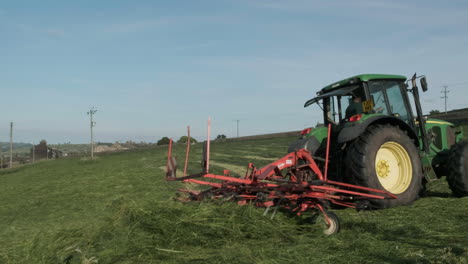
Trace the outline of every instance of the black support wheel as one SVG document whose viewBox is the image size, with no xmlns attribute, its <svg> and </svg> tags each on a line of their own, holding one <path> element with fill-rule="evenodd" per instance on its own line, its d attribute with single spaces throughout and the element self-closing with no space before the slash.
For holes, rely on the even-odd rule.
<svg viewBox="0 0 468 264">
<path fill-rule="evenodd" d="M 322 214 L 319 218 L 320 223 L 324 226 L 324 228 L 323 233 L 326 235 L 331 235 L 339 232 L 341 225 L 340 227 L 340 222 L 338 217 L 335 213 L 330 211 L 326 211 L 326 212 L 329 222 L 328 222 Z"/>
<path fill-rule="evenodd" d="M 448 164 L 448 171 L 447 180 L 454 196 L 461 197 L 468 196 L 468 142 L 464 141 L 456 144 L 451 148 L 450 152 L 450 158 Z"/>
<path fill-rule="evenodd" d="M 349 147 L 346 155 L 344 177 L 350 182 L 358 185 L 387 191 L 397 196 L 397 199 L 384 199 L 386 200 L 375 199 L 371 200 L 371 205 L 377 208 L 388 208 L 403 205 L 407 205 L 418 199 L 422 184 L 423 176 L 421 162 L 418 149 L 413 140 L 403 131 L 396 126 L 387 125 L 375 125 L 368 127 L 364 133 Z"/>
</svg>

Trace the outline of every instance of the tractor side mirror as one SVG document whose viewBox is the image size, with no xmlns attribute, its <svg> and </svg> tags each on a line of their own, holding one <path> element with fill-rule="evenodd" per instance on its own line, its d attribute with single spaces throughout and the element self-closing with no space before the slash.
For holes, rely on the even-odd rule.
<svg viewBox="0 0 468 264">
<path fill-rule="evenodd" d="M 421 87 L 424 93 L 425 92 L 428 90 L 427 84 L 426 77 L 422 77 L 420 80 Z"/>
</svg>

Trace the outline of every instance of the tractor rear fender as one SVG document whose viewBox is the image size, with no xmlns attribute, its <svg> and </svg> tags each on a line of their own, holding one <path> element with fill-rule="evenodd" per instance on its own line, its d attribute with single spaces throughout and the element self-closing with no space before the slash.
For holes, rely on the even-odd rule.
<svg viewBox="0 0 468 264">
<path fill-rule="evenodd" d="M 351 122 L 345 125 L 345 126 L 339 133 L 337 141 L 340 144 L 353 140 L 360 136 L 369 126 L 379 124 L 390 124 L 398 127 L 407 133 L 410 138 L 413 139 L 417 147 L 419 147 L 419 141 L 417 136 L 413 129 L 407 124 L 402 120 L 395 117 L 380 115 L 378 116 L 373 116 L 366 119 L 361 122 L 359 121 L 352 123 Z"/>
</svg>

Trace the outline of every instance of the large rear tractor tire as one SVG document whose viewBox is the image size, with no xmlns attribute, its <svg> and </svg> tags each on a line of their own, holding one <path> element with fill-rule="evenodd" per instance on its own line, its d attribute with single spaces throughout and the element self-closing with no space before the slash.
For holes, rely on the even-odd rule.
<svg viewBox="0 0 468 264">
<path fill-rule="evenodd" d="M 461 197 L 468 196 L 468 142 L 461 142 L 456 144 L 451 148 L 450 152 L 450 158 L 448 162 L 448 171 L 447 180 L 454 196 Z"/>
<path fill-rule="evenodd" d="M 396 126 L 388 125 L 375 125 L 368 128 L 348 149 L 345 162 L 345 173 L 344 177 L 349 179 L 353 183 L 358 185 L 387 191 L 397 196 L 397 199 L 387 199 L 383 200 L 377 199 L 371 200 L 371 205 L 377 208 L 387 208 L 410 204 L 418 198 L 422 185 L 423 176 L 421 162 L 418 150 L 413 140 L 403 131 Z"/>
</svg>

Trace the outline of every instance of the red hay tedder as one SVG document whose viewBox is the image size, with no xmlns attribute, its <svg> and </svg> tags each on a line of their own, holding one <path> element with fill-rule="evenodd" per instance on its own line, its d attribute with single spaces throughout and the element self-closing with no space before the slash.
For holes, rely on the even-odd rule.
<svg viewBox="0 0 468 264">
<path fill-rule="evenodd" d="M 183 177 L 176 177 L 176 162 L 172 154 L 172 138 L 170 141 L 168 153 L 166 180 L 171 181 L 180 181 L 186 183 L 191 183 L 208 186 L 207 190 L 199 191 L 182 189 L 178 190 L 188 194 L 188 200 L 199 201 L 208 198 L 213 199 L 220 198 L 234 200 L 240 205 L 253 204 L 258 207 L 265 207 L 265 216 L 270 208 L 274 208 L 273 217 L 278 209 L 283 209 L 300 216 L 307 212 L 312 212 L 316 215 L 322 215 L 327 227 L 323 232 L 328 235 L 338 232 L 340 227 L 339 219 L 334 213 L 328 210 L 331 206 L 348 207 L 359 209 L 366 209 L 369 199 L 396 199 L 395 195 L 385 191 L 334 181 L 327 179 L 330 137 L 328 136 L 326 155 L 322 172 L 312 156 L 307 150 L 303 149 L 290 153 L 274 162 L 269 164 L 262 168 L 257 168 L 250 162 L 244 177 L 240 178 L 231 176 L 229 170 L 224 170 L 224 175 L 220 175 L 209 173 L 209 164 L 210 140 L 205 143 L 203 159 L 203 172 L 186 176 L 189 147 L 188 143 Z M 208 137 L 209 139 L 210 122 L 208 120 Z M 330 126 L 328 132 L 332 132 Z"/>
</svg>

